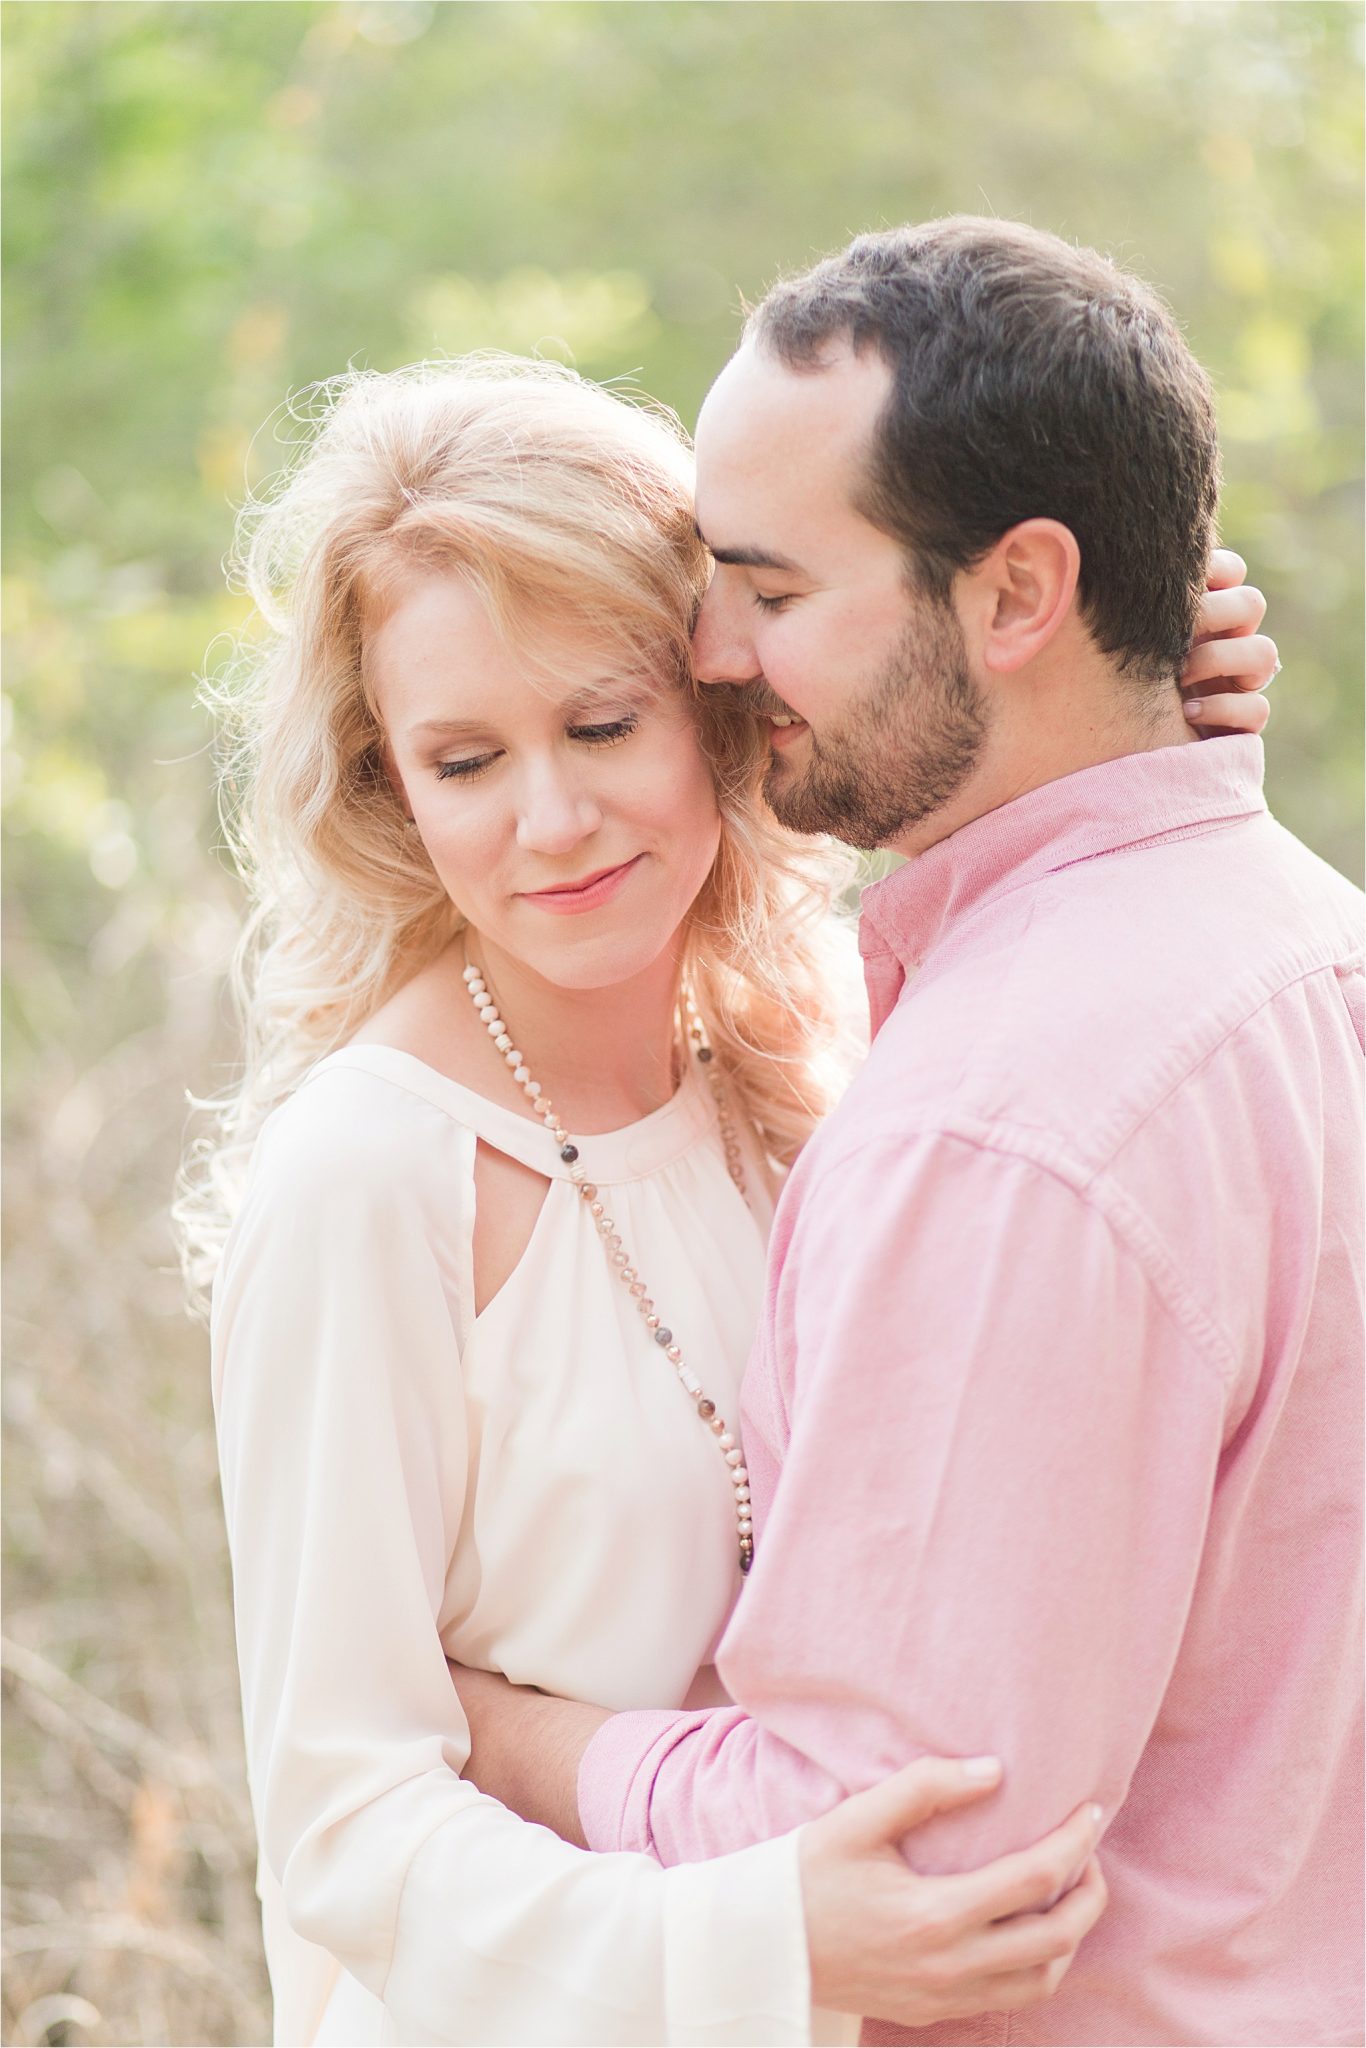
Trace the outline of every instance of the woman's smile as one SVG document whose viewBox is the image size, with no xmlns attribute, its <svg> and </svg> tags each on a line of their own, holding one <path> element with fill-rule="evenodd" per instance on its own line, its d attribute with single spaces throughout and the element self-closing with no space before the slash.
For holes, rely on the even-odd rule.
<svg viewBox="0 0 1366 2048">
<path fill-rule="evenodd" d="M 646 857 L 643 852 L 618 865 L 597 871 L 578 883 L 558 884 L 543 890 L 518 893 L 518 900 L 539 907 L 555 915 L 573 915 L 596 909 L 613 900 L 628 878 Z"/>
</svg>

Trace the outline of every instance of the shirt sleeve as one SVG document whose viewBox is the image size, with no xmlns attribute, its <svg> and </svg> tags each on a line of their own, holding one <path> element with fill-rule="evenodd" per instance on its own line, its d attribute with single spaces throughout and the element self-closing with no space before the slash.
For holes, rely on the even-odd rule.
<svg viewBox="0 0 1366 2048">
<path fill-rule="evenodd" d="M 215 1291 L 213 1331 L 215 1405 L 231 1556 L 250 1779 L 262 1850 L 295 1933 L 327 1950 L 384 2004 L 395 2038 L 416 2043 L 543 2039 L 549 2012 L 563 2041 L 808 2041 L 809 1985 L 795 1836 L 762 1863 L 730 1857 L 692 1873 L 666 1873 L 642 1857 L 595 1858 L 520 1820 L 461 1780 L 469 1734 L 447 1671 L 439 1630 L 447 1568 L 465 1504 L 466 1426 L 448 1239 L 472 1170 L 474 1140 L 447 1119 L 411 1147 L 405 1100 L 393 1090 L 370 1128 L 321 1076 L 268 1125 Z"/>
<path fill-rule="evenodd" d="M 1191 1602 L 1225 1424 L 1226 1370 L 1181 1285 L 1148 1254 L 1140 1220 L 1107 1207 L 1102 1193 L 1007 1151 L 938 1132 L 876 1142 L 807 1185 L 771 1306 L 777 1380 L 791 1389 L 790 1439 L 752 1574 L 717 1660 L 737 1707 L 699 1715 L 619 1715 L 596 1735 L 582 1761 L 579 1805 L 593 1847 L 645 1849 L 667 1863 L 711 1855 L 789 1828 L 923 1753 L 1000 1755 L 1007 1774 L 997 1797 L 916 1831 L 912 1858 L 922 1871 L 965 1869 L 1038 1837 L 1085 1798 L 1119 1806 L 1166 1689 Z"/>
</svg>

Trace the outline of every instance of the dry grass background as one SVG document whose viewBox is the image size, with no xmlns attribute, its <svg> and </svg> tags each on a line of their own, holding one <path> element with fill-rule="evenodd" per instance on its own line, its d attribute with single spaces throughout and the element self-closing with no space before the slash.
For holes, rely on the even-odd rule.
<svg viewBox="0 0 1366 2048">
<path fill-rule="evenodd" d="M 219 1029 L 216 979 L 199 960 L 166 956 L 167 1011 L 86 1070 L 56 1047 L 31 1075 L 8 1138 L 5 1420 L 7 1583 L 3 1638 L 5 1817 L 3 2037 L 8 2042 L 257 2044 L 271 2039 L 254 1888 L 254 1849 L 245 1787 L 229 1592 L 202 1332 L 187 1321 L 167 1229 L 166 1196 L 180 1143 L 185 1077 L 207 1074 Z M 11 963 L 27 937 L 10 922 Z M 210 901 L 223 885 L 206 873 Z"/>
</svg>

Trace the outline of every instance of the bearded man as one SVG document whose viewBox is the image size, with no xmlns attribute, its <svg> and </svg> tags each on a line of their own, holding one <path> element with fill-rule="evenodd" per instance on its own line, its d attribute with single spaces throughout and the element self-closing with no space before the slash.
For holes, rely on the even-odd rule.
<svg viewBox="0 0 1366 2048">
<path fill-rule="evenodd" d="M 716 1660 L 733 1706 L 623 1716 L 459 1680 L 475 1730 L 474 1774 L 487 1791 L 593 1847 L 689 1862 L 782 1832 L 921 1752 L 999 1754 L 1007 1769 L 1000 1798 L 936 1822 L 914 1842 L 919 1868 L 961 1869 L 1028 1839 L 1087 1794 L 1102 1800 L 1110 1907 L 1054 1998 L 1030 2012 L 865 2039 L 1031 2043 L 1352 2043 L 1361 2037 L 1361 896 L 1269 817 L 1256 736 L 1196 740 L 1179 693 L 1217 507 L 1218 453 L 1210 384 L 1154 293 L 1098 256 L 1015 224 L 959 218 L 864 237 L 763 300 L 698 423 L 698 522 L 718 564 L 695 634 L 701 679 L 738 688 L 773 720 L 769 802 L 786 823 L 908 857 L 864 896 L 861 935 L 875 1034 L 868 1063 L 792 1171 L 773 1230 L 766 1311 L 746 1384 L 743 1442 L 753 1490 L 756 1564 Z"/>
</svg>

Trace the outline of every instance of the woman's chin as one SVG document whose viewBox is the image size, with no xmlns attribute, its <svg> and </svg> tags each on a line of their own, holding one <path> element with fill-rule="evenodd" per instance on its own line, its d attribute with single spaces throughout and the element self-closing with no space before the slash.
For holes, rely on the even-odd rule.
<svg viewBox="0 0 1366 2048">
<path fill-rule="evenodd" d="M 603 933 L 577 931 L 549 942 L 525 931 L 497 935 L 495 944 L 549 987 L 578 995 L 631 987 L 666 957 L 671 962 L 678 957 L 679 925 L 672 924 L 661 930 Z"/>
</svg>

